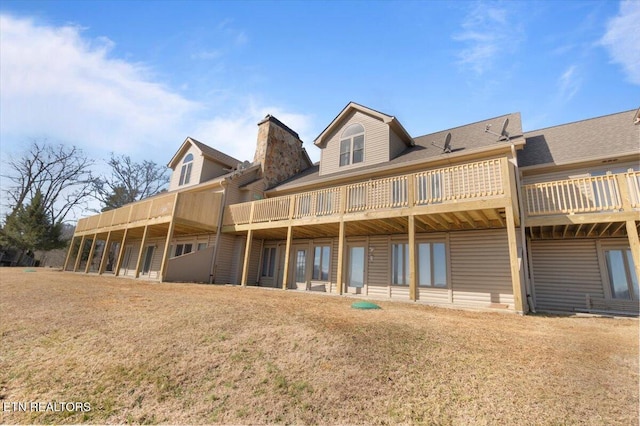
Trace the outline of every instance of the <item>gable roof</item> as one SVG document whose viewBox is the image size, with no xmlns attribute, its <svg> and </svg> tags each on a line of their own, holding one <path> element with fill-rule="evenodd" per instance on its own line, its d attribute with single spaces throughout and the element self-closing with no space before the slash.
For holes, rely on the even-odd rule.
<svg viewBox="0 0 640 426">
<path fill-rule="evenodd" d="M 167 165 L 170 168 L 174 169 L 177 163 L 189 146 L 190 145 L 195 146 L 205 158 L 218 162 L 231 168 L 236 167 L 240 161 L 193 138 L 187 137 L 183 143 L 177 151 Z"/>
<path fill-rule="evenodd" d="M 297 187 L 323 183 L 342 178 L 355 178 L 359 176 L 366 177 L 371 174 L 392 168 L 410 167 L 430 162 L 453 160 L 457 157 L 507 146 L 511 142 L 520 147 L 523 143 L 521 119 L 520 113 L 512 113 L 413 138 L 415 145 L 407 148 L 396 157 L 387 162 L 337 172 L 321 176 L 319 174 L 319 163 L 271 189 L 278 191 L 286 191 Z M 509 119 L 509 125 L 507 129 L 510 137 L 509 141 L 499 140 L 497 136 L 485 131 L 489 123 L 493 129 L 500 129 L 505 119 Z M 452 153 L 444 153 L 442 149 L 431 144 L 443 146 L 447 133 L 451 133 Z"/>
<path fill-rule="evenodd" d="M 525 133 L 526 145 L 524 149 L 517 154 L 520 167 L 539 165 L 560 165 L 624 155 L 640 154 L 640 125 L 634 124 L 636 110 L 627 111 L 537 130 Z"/>
<path fill-rule="evenodd" d="M 338 126 L 347 115 L 353 111 L 358 111 L 378 119 L 389 125 L 392 130 L 409 146 L 413 146 L 414 142 L 412 138 L 397 119 L 393 116 L 388 115 L 364 106 L 350 101 L 343 109 L 320 134 L 314 141 L 314 145 L 321 147 L 326 143 L 326 137 L 334 128 Z"/>
</svg>

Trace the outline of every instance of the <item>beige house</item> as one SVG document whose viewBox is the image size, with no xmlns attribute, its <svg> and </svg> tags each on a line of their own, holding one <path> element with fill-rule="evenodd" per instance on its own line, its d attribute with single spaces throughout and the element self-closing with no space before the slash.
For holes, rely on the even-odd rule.
<svg viewBox="0 0 640 426">
<path fill-rule="evenodd" d="M 65 270 L 167 281 L 228 283 L 412 301 L 437 305 L 491 310 L 638 313 L 638 284 L 640 249 L 638 230 L 640 219 L 640 129 L 638 111 L 630 111 L 526 133 L 522 131 L 520 113 L 509 114 L 419 137 L 412 137 L 395 117 L 350 102 L 313 142 L 321 151 L 320 163 L 312 164 L 297 133 L 270 115 L 259 123 L 256 153 L 252 162 L 241 162 L 191 138 L 186 139 L 168 165 L 173 171 L 168 192 L 124 207 L 79 220 L 65 264 Z"/>
</svg>

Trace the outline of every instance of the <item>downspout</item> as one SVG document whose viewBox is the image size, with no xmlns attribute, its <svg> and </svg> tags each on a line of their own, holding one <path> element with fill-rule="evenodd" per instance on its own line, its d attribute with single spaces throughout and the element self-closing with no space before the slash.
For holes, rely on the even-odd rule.
<svg viewBox="0 0 640 426">
<path fill-rule="evenodd" d="M 209 284 L 213 284 L 215 279 L 216 269 L 216 263 L 219 246 L 225 208 L 228 182 L 228 179 L 225 178 L 221 183 L 222 189 L 223 187 L 223 192 L 218 223 L 216 234 L 215 243 L 210 266 Z"/>
<path fill-rule="evenodd" d="M 525 216 L 521 190 L 520 174 L 517 156 L 513 141 L 511 144 L 511 151 L 515 168 L 515 179 L 518 204 L 520 221 L 522 254 L 522 260 L 524 276 L 526 297 L 528 307 L 530 312 L 536 313 L 535 306 L 532 299 L 532 295 L 529 271 L 528 254 L 525 225 Z"/>
</svg>

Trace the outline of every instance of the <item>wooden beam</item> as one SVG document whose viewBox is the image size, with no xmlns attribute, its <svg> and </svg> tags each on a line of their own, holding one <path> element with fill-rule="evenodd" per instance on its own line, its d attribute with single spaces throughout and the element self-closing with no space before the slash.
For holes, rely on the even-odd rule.
<svg viewBox="0 0 640 426">
<path fill-rule="evenodd" d="M 600 223 L 594 223 L 589 229 L 586 234 L 586 236 L 590 236 L 591 234 L 594 230 L 599 224 Z"/>
<path fill-rule="evenodd" d="M 610 222 L 606 224 L 605 225 L 600 231 L 599 234 L 600 237 L 604 236 L 604 235 L 609 228 L 610 228 L 613 223 L 611 222 Z"/>
<path fill-rule="evenodd" d="M 620 230 L 626 226 L 626 222 L 623 222 L 619 224 L 615 228 L 611 233 L 611 235 L 616 235 Z"/>
<path fill-rule="evenodd" d="M 247 237 L 245 245 L 245 250 L 243 268 L 242 272 L 241 285 L 246 288 L 248 277 L 248 272 L 250 261 L 251 248 L 252 244 L 253 236 L 253 230 L 250 229 L 247 233 Z"/>
<path fill-rule="evenodd" d="M 640 278 L 640 245 L 638 231 L 635 221 L 627 221 L 626 224 L 627 231 L 627 235 L 629 242 L 635 269 L 636 277 Z"/>
<path fill-rule="evenodd" d="M 439 231 L 442 225 L 441 225 L 429 216 L 415 216 L 417 220 L 429 226 L 435 230 L 435 231 Z"/>
<path fill-rule="evenodd" d="M 128 229 L 125 229 L 120 247 L 116 264 L 116 268 L 114 272 L 114 276 L 119 276 L 121 264 L 122 261 L 124 256 L 126 240 L 128 231 Z"/>
<path fill-rule="evenodd" d="M 408 217 L 408 237 L 409 259 L 409 291 L 411 300 L 416 301 L 417 299 L 416 259 L 415 225 L 415 219 L 413 215 Z"/>
<path fill-rule="evenodd" d="M 102 275 L 106 267 L 106 261 L 108 260 L 109 246 L 111 242 L 111 231 L 109 231 L 106 238 L 104 247 L 98 271 L 98 274 Z"/>
<path fill-rule="evenodd" d="M 507 227 L 507 232 L 510 264 L 512 284 L 514 303 L 515 310 L 519 313 L 525 313 L 525 306 L 523 303 L 522 297 L 523 291 L 520 276 L 520 271 L 516 233 L 513 208 L 510 205 L 505 208 Z"/>
<path fill-rule="evenodd" d="M 343 290 L 344 272 L 344 254 L 345 232 L 345 224 L 342 220 L 339 225 L 338 249 L 337 270 L 337 279 L 336 283 L 338 294 L 342 294 Z"/>
<path fill-rule="evenodd" d="M 172 219 L 169 224 L 169 228 L 167 231 L 167 236 L 165 241 L 159 276 L 160 276 L 160 282 L 164 282 L 166 278 L 168 264 L 170 253 L 171 240 L 173 239 L 173 235 L 175 231 L 176 221 L 175 219 L 176 209 L 178 202 L 179 193 L 176 193 L 172 215 L 171 214 Z"/>
<path fill-rule="evenodd" d="M 74 265 L 73 273 L 74 272 L 76 272 L 79 267 L 79 265 L 81 261 L 82 254 L 84 247 L 86 237 L 84 234 L 81 239 L 81 242 L 79 248 Z"/>
<path fill-rule="evenodd" d="M 490 222 L 489 219 L 482 210 L 477 210 L 476 212 L 480 218 L 480 221 L 486 226 L 484 227 L 488 227 L 490 226 Z"/>
<path fill-rule="evenodd" d="M 467 212 L 466 211 L 462 211 L 457 213 L 473 228 L 477 228 L 475 222 L 475 221 L 471 215 Z"/>
<path fill-rule="evenodd" d="M 84 267 L 84 273 L 88 275 L 90 268 L 91 270 L 91 259 L 93 258 L 93 254 L 96 248 L 96 244 L 98 241 L 98 234 L 94 234 L 93 237 L 91 241 L 91 247 L 89 250 L 89 256 L 87 259 L 87 266 Z"/>
<path fill-rule="evenodd" d="M 68 266 L 68 265 L 71 255 L 76 237 L 75 234 L 71 239 L 69 247 L 65 260 L 63 267 L 63 271 L 66 271 Z"/>
<path fill-rule="evenodd" d="M 287 230 L 287 235 L 285 253 L 284 265 L 283 274 L 282 289 L 285 290 L 287 289 L 289 269 L 290 257 L 290 253 L 292 238 L 292 233 L 293 231 L 292 226 L 289 226 Z"/>
<path fill-rule="evenodd" d="M 140 248 L 138 258 L 136 264 L 135 274 L 135 278 L 139 278 L 141 266 L 142 266 L 142 259 L 147 238 L 148 230 L 148 225 L 145 225 L 144 229 Z"/>
</svg>

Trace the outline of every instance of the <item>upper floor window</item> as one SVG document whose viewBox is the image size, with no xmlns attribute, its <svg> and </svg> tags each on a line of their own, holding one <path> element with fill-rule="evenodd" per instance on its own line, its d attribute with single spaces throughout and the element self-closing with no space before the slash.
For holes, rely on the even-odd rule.
<svg viewBox="0 0 640 426">
<path fill-rule="evenodd" d="M 362 125 L 355 123 L 347 127 L 342 134 L 340 141 L 340 156 L 339 165 L 342 166 L 363 162 L 364 156 L 364 128 Z"/>
<path fill-rule="evenodd" d="M 190 153 L 186 156 L 185 156 L 181 170 L 179 184 L 180 185 L 188 184 L 190 181 L 190 177 L 192 169 L 193 159 L 193 154 Z"/>
</svg>

